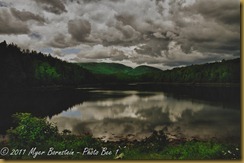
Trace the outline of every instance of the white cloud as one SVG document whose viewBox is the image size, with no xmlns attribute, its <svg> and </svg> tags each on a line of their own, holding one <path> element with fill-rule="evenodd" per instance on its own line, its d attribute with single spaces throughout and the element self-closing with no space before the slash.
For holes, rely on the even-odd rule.
<svg viewBox="0 0 244 163">
<path fill-rule="evenodd" d="M 192 0 L 181 1 L 173 0 L 130 0 L 112 1 L 108 0 L 96 1 L 79 1 L 57 0 L 50 2 L 46 0 L 38 0 L 34 1 L 28 0 L 7 0 L 0 8 L 0 12 L 11 8 L 16 11 L 23 12 L 20 14 L 31 16 L 36 19 L 45 19 L 44 25 L 39 24 L 34 21 L 22 17 L 19 26 L 9 23 L 9 29 L 12 29 L 0 35 L 1 40 L 18 44 L 22 47 L 37 50 L 44 48 L 59 48 L 62 52 L 62 49 L 79 47 L 81 52 L 70 57 L 71 54 L 62 53 L 64 59 L 70 59 L 78 61 L 96 61 L 100 60 L 113 61 L 118 60 L 136 65 L 142 63 L 150 65 L 155 65 L 164 69 L 170 66 L 179 66 L 187 64 L 213 61 L 223 59 L 223 57 L 230 58 L 239 56 L 240 50 L 240 21 L 238 24 L 238 14 L 240 17 L 239 1 L 218 1 L 214 0 L 210 1 Z M 9 12 L 9 16 L 10 22 L 14 22 L 16 18 Z M 18 31 L 17 27 L 25 27 L 25 31 Z M 74 22 L 76 25 L 74 29 Z"/>
</svg>

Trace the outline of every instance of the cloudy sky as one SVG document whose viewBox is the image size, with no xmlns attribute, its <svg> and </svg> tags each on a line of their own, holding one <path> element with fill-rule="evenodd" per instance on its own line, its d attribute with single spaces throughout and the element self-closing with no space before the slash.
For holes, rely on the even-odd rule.
<svg viewBox="0 0 244 163">
<path fill-rule="evenodd" d="M 13 42 L 22 48 L 40 51 L 70 62 L 111 62 L 122 63 L 130 66 L 147 65 L 167 69 L 178 66 L 217 61 L 224 59 L 236 58 L 240 56 L 240 0 L 0 0 L 0 41 L 6 40 L 9 43 Z"/>
</svg>

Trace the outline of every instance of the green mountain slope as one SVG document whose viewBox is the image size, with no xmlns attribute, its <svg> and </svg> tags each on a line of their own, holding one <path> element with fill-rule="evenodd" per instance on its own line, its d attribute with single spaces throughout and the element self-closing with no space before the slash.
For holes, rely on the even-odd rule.
<svg viewBox="0 0 244 163">
<path fill-rule="evenodd" d="M 164 72 L 160 75 L 160 81 L 163 82 L 167 82 L 194 83 L 240 83 L 240 75 L 241 77 L 240 71 L 240 67 L 241 63 L 240 62 L 240 58 L 235 58 L 237 59 L 227 60 L 223 60 L 220 62 L 208 63 L 197 65 L 193 65 L 179 68 L 175 68 L 171 70 L 162 71 Z"/>
<path fill-rule="evenodd" d="M 147 66 L 139 66 L 133 69 L 133 68 L 121 64 L 113 63 L 79 63 L 78 65 L 85 69 L 86 69 L 91 72 L 101 80 L 106 81 L 126 82 L 151 82 L 156 81 L 156 77 L 162 73 L 163 71 L 159 69 Z"/>
<path fill-rule="evenodd" d="M 132 68 L 130 67 L 128 67 L 122 64 L 112 63 L 79 63 L 78 65 L 86 69 L 95 74 L 100 74 L 109 75 L 119 73 L 125 73 L 131 71 Z"/>
<path fill-rule="evenodd" d="M 137 67 L 130 72 L 129 75 L 136 77 L 137 79 L 138 80 L 142 82 L 148 82 L 157 81 L 159 80 L 159 76 L 163 73 L 163 71 L 157 68 L 152 67 L 148 66 L 139 66 Z"/>
<path fill-rule="evenodd" d="M 240 83 L 240 58 L 229 60 L 224 60 L 220 62 L 200 64 L 201 65 L 193 65 L 184 67 L 180 67 L 169 70 L 165 70 L 163 71 L 159 69 L 153 67 L 145 66 L 139 66 L 135 68 L 128 67 L 120 64 L 112 63 L 79 63 L 78 65 L 87 70 L 91 72 L 96 76 L 98 80 L 104 82 L 104 81 L 109 82 L 164 82 L 187 83 Z"/>
<path fill-rule="evenodd" d="M 209 63 L 198 65 L 194 65 L 167 70 L 163 71 L 154 67 L 144 66 L 140 66 L 133 68 L 121 64 L 113 63 L 69 63 L 39 52 L 26 50 L 21 50 L 18 46 L 11 44 L 7 45 L 5 41 L 0 44 L 0 54 L 1 58 L 0 63 L 0 75 L 2 80 L 0 80 L 0 89 L 35 87 L 44 86 L 79 86 L 85 84 L 94 84 L 117 83 L 148 82 L 159 82 L 182 83 L 240 83 L 240 64 L 241 66 L 240 58 L 229 60 L 222 60 L 221 62 Z"/>
</svg>

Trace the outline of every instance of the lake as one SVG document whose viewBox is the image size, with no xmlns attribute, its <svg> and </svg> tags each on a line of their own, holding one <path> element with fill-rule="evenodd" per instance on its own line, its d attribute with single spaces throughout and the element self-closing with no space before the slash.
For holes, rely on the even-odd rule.
<svg viewBox="0 0 244 163">
<path fill-rule="evenodd" d="M 12 122 L 11 115 L 17 112 L 30 112 L 35 116 L 44 117 L 48 117 L 48 120 L 56 124 L 60 132 L 66 129 L 70 130 L 74 134 L 80 135 L 89 133 L 98 138 L 114 141 L 126 138 L 130 140 L 140 140 L 149 136 L 156 130 L 164 130 L 164 132 L 172 137 L 189 139 L 193 138 L 206 139 L 210 139 L 214 138 L 218 140 L 240 142 L 241 126 L 240 91 L 240 87 L 222 87 L 170 85 L 154 84 L 142 84 L 120 85 L 121 86 L 116 85 L 77 88 L 73 89 L 69 88 L 43 89 L 20 91 L 2 92 L 0 95 L 1 121 L 1 134 L 5 133 L 7 129 L 14 125 Z"/>
</svg>

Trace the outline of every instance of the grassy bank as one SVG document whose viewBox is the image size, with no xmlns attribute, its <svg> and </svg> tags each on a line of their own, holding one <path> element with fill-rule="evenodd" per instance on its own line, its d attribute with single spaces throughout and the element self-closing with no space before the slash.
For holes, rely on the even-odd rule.
<svg viewBox="0 0 244 163">
<path fill-rule="evenodd" d="M 100 139 L 94 138 L 88 134 L 78 136 L 76 135 L 72 135 L 70 131 L 66 130 L 59 134 L 57 127 L 44 119 L 34 117 L 30 114 L 26 113 L 21 113 L 13 115 L 16 126 L 7 131 L 8 140 L 1 140 L 0 148 L 2 153 L 0 157 L 4 159 L 73 159 L 82 159 L 86 160 L 97 159 L 115 159 L 138 160 L 158 159 L 163 160 L 206 160 L 204 159 L 219 160 L 240 159 L 240 146 L 233 144 L 220 143 L 212 140 L 207 141 L 195 140 L 188 141 L 182 140 L 169 141 L 166 136 L 162 131 L 158 132 L 155 131 L 150 137 L 140 141 L 133 141 L 123 140 L 116 142 L 105 142 Z M 9 151 L 5 152 L 7 148 Z"/>
</svg>

